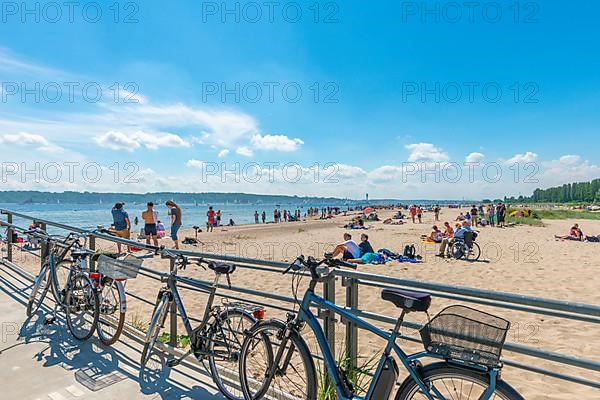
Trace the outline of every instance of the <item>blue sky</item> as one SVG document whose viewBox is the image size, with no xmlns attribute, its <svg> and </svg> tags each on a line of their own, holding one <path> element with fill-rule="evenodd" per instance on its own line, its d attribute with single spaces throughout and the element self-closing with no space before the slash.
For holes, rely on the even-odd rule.
<svg viewBox="0 0 600 400">
<path fill-rule="evenodd" d="M 117 3 L 119 13 L 107 3 L 83 1 L 70 10 L 62 5 L 59 16 L 49 2 L 27 2 L 28 14 L 20 2 L 2 8 L 0 31 L 0 72 L 3 84 L 0 106 L 0 143 L 4 148 L 0 162 L 95 162 L 107 168 L 116 163 L 135 163 L 137 182 L 72 182 L 25 179 L 12 173 L 2 182 L 6 188 L 145 191 L 159 189 L 189 191 L 239 191 L 360 197 L 367 191 L 374 197 L 429 198 L 444 196 L 452 198 L 527 194 L 535 187 L 600 176 L 600 157 L 595 144 L 599 127 L 600 57 L 597 46 L 600 34 L 597 22 L 600 6 L 590 1 L 558 2 L 483 2 L 472 10 L 451 2 L 279 2 L 270 9 L 265 2 L 225 2 L 192 1 Z M 199 177 L 207 164 L 246 165 L 252 162 L 262 166 L 266 163 L 298 163 L 304 170 L 317 163 L 326 176 L 328 167 L 336 179 L 332 183 L 305 176 L 297 181 L 277 179 L 255 182 Z M 463 164 L 466 158 L 482 163 L 497 163 L 504 170 L 503 179 L 450 182 L 407 171 L 407 163 L 415 163 L 420 171 L 434 165 Z M 66 81 L 103 88 L 100 101 L 90 103 L 77 88 L 72 102 L 68 100 Z M 535 180 L 524 182 L 513 177 L 514 164 L 536 163 Z M 23 97 L 23 82 L 28 89 L 47 86 L 38 103 L 32 93 Z M 115 82 L 123 96 L 138 103 L 115 102 Z M 63 88 L 59 101 L 51 103 L 54 84 Z M 229 94 L 222 98 L 223 86 L 239 95 Z M 298 87 L 303 93 L 297 102 L 293 100 Z M 423 98 L 423 87 L 434 91 Z M 473 100 L 469 99 L 468 87 L 473 87 Z M 268 87 L 275 87 L 270 100 Z M 131 98 L 125 90 L 137 92 Z"/>
</svg>

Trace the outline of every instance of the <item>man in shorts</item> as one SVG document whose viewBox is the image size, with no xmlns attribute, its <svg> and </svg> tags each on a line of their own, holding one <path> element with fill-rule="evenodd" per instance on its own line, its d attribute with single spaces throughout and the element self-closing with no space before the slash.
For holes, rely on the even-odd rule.
<svg viewBox="0 0 600 400">
<path fill-rule="evenodd" d="M 332 254 L 334 258 L 342 254 L 342 259 L 347 260 L 360 258 L 361 254 L 361 250 L 357 244 L 352 240 L 352 236 L 348 233 L 344 233 L 344 242 L 336 246 Z"/>
<path fill-rule="evenodd" d="M 115 235 L 118 237 L 129 240 L 130 238 L 130 233 L 131 225 L 130 220 L 128 214 L 124 209 L 124 203 L 118 201 L 115 205 L 111 211 L 113 218 L 113 223 L 115 231 Z M 117 243 L 118 254 L 122 254 L 122 247 L 121 243 Z"/>
<path fill-rule="evenodd" d="M 210 206 L 207 212 L 207 232 L 212 232 L 215 225 L 215 212 L 212 206 Z"/>
<path fill-rule="evenodd" d="M 146 243 L 150 244 L 151 239 L 154 246 L 158 247 L 158 242 L 157 221 L 158 214 L 153 209 L 154 204 L 152 202 L 148 202 L 146 211 L 142 212 L 142 218 L 145 223 L 144 229 L 144 233 L 146 237 Z"/>
</svg>

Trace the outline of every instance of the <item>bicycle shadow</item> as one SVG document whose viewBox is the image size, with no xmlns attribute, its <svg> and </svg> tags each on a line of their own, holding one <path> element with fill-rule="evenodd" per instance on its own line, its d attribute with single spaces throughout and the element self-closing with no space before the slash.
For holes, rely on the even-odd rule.
<svg viewBox="0 0 600 400">
<path fill-rule="evenodd" d="M 92 391 L 96 392 L 125 380 L 136 382 L 141 393 L 148 395 L 156 394 L 155 399 L 176 400 L 185 398 L 204 399 L 224 399 L 221 395 L 213 393 L 198 383 L 198 372 L 182 367 L 177 369 L 177 378 L 168 367 L 151 370 L 140 368 L 139 361 L 141 344 L 134 338 L 124 333 L 120 342 L 113 347 L 104 346 L 95 336 L 84 342 L 75 339 L 68 330 L 64 316 L 59 312 L 53 324 L 47 324 L 47 315 L 52 315 L 52 308 L 45 304 L 36 314 L 19 324 L 16 342 L 0 350 L 0 354 L 10 351 L 25 351 L 35 348 L 30 357 L 44 368 L 59 367 L 74 374 L 75 380 Z M 25 313 L 24 309 L 27 303 L 29 282 L 3 268 L 0 271 L 0 290 L 18 305 L 23 306 L 23 318 Z M 23 346 L 35 343 L 44 344 L 40 347 L 36 346 L 23 350 Z"/>
</svg>

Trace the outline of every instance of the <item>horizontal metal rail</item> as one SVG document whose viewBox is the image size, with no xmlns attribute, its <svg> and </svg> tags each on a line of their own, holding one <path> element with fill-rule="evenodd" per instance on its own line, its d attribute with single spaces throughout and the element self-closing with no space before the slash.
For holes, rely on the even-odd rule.
<svg viewBox="0 0 600 400">
<path fill-rule="evenodd" d="M 388 324 L 396 324 L 397 318 L 360 310 L 358 306 L 358 286 L 389 287 L 400 287 L 426 291 L 437 297 L 527 313 L 536 314 L 600 325 L 600 306 L 493 291 L 416 280 L 404 279 L 350 270 L 332 270 L 331 276 L 340 278 L 347 291 L 346 302 L 346 309 L 363 318 Z M 506 343 L 504 350 L 532 358 L 580 368 L 595 372 L 600 372 L 600 362 L 514 343 Z M 296 300 L 292 297 L 245 287 L 221 285 L 218 294 L 220 296 L 285 311 L 292 309 L 258 300 L 248 299 L 248 296 L 271 300 L 285 304 L 296 304 Z M 274 273 L 279 273 L 289 265 L 282 262 L 191 251 L 187 250 L 172 250 L 176 254 L 235 263 L 238 267 Z M 2 214 L 9 216 L 9 222 L 14 217 L 21 218 L 71 232 L 91 235 L 99 239 L 153 251 L 153 247 L 149 247 L 141 243 L 66 225 L 7 210 L 0 210 Z M 505 364 L 516 368 L 594 388 L 600 388 L 600 382 L 560 373 L 534 365 L 526 364 L 509 359 L 504 359 Z M 210 282 L 186 277 L 177 277 L 182 289 L 202 292 Z M 356 328 L 346 321 L 346 340 L 351 344 L 350 353 L 356 356 L 357 346 Z M 141 266 L 142 276 L 154 279 L 162 278 L 168 274 Z M 326 299 L 335 302 L 334 286 L 324 291 Z M 422 325 L 408 321 L 404 325 L 413 329 L 420 329 Z M 420 338 L 403 335 L 402 339 L 420 343 Z M 325 324 L 331 326 L 334 317 L 324 314 Z M 8 229 L 23 231 L 25 230 L 12 223 Z M 130 294 L 147 304 L 155 303 Z M 171 337 L 177 337 L 176 331 L 171 333 Z"/>
</svg>

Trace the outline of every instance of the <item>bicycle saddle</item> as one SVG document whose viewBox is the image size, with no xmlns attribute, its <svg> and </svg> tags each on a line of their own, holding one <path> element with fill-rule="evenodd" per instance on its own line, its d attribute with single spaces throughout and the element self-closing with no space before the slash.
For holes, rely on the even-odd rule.
<svg viewBox="0 0 600 400">
<path fill-rule="evenodd" d="M 397 307 L 409 312 L 426 312 L 429 308 L 431 304 L 431 295 L 427 293 L 403 290 L 399 289 L 383 289 L 381 295 L 382 299 L 393 303 Z"/>
<path fill-rule="evenodd" d="M 233 273 L 236 269 L 236 266 L 232 264 L 219 263 L 212 261 L 208 263 L 208 267 L 216 273 L 219 274 L 229 274 Z"/>
</svg>

